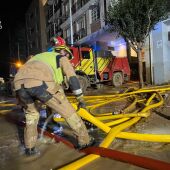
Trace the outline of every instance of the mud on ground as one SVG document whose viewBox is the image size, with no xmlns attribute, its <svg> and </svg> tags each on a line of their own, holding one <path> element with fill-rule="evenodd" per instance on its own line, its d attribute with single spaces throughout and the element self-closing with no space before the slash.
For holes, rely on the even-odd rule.
<svg viewBox="0 0 170 170">
<path fill-rule="evenodd" d="M 41 152 L 42 157 L 30 160 L 24 157 L 23 153 L 23 149 L 21 146 L 21 136 L 18 135 L 18 127 L 8 119 L 5 114 L 0 114 L 0 170 L 25 170 L 29 169 L 34 170 L 44 170 L 49 169 L 60 166 L 66 163 L 79 157 L 83 156 L 83 154 L 78 153 L 74 150 L 70 150 L 67 146 L 63 146 L 63 144 L 55 144 L 54 141 L 46 140 L 46 142 L 38 142 L 37 145 Z M 117 138 L 112 144 L 111 147 L 113 149 L 148 157 L 168 162 L 170 163 L 170 143 L 160 143 L 139 141 L 127 140 Z M 153 110 L 151 115 L 147 118 L 144 118 L 134 126 L 128 130 L 139 133 L 164 134 L 170 134 L 170 109 L 168 101 L 165 106 L 157 110 Z M 105 162 L 105 167 L 102 166 L 102 163 L 96 162 L 96 165 L 93 165 L 93 169 L 100 170 L 106 169 L 110 170 L 110 168 L 119 170 L 128 169 L 139 170 L 144 168 L 131 166 L 127 164 L 123 164 L 119 162 L 106 159 Z M 92 92 L 88 91 L 89 94 L 112 94 L 114 90 L 115 94 L 119 89 L 114 89 L 111 87 L 98 90 Z M 90 133 L 95 136 L 98 141 L 102 141 L 102 140 L 105 135 L 102 131 L 97 131 L 94 129 L 90 129 Z M 110 111 L 109 109 L 114 112 L 123 108 L 127 105 L 127 100 L 123 103 L 117 103 L 115 107 L 113 108 L 108 108 L 108 111 Z M 14 107 L 13 113 L 16 117 L 20 110 Z M 70 161 L 66 161 L 69 154 L 72 155 Z M 102 111 L 102 107 L 98 111 Z M 87 169 L 85 167 L 81 169 Z M 0 108 L 1 109 L 5 108 Z"/>
</svg>

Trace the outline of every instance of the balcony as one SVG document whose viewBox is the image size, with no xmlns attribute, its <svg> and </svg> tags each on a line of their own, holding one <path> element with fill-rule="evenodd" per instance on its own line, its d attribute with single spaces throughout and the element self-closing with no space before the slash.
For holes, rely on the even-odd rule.
<svg viewBox="0 0 170 170">
<path fill-rule="evenodd" d="M 81 28 L 76 34 L 75 32 L 73 38 L 74 36 L 74 41 L 77 41 L 85 37 L 86 35 L 87 37 L 87 32 L 85 28 Z"/>
<path fill-rule="evenodd" d="M 85 28 L 81 28 L 80 30 L 75 33 L 74 32 L 73 38 L 74 43 L 75 42 L 87 36 L 87 32 Z M 71 37 L 70 36 L 66 38 L 66 41 L 69 45 L 71 42 Z"/>
</svg>

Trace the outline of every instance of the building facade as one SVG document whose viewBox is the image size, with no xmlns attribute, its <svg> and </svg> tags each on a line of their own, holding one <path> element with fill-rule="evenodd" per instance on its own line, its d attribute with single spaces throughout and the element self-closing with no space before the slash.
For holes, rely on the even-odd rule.
<svg viewBox="0 0 170 170">
<path fill-rule="evenodd" d="M 110 0 L 47 0 L 44 4 L 45 13 L 46 19 L 46 30 L 45 28 L 47 40 L 39 40 L 44 43 L 43 48 L 39 50 L 42 51 L 46 50 L 50 45 L 50 38 L 56 35 L 62 36 L 66 40 L 68 44 L 83 45 L 87 45 L 93 48 L 96 52 L 97 56 L 102 55 L 104 58 L 106 54 L 107 55 L 106 51 L 112 46 L 114 50 L 115 56 L 127 56 L 127 52 L 128 50 L 126 42 L 122 38 L 116 39 L 116 36 L 106 31 L 107 27 L 107 24 L 104 20 L 108 6 L 110 5 Z M 143 53 L 144 75 L 144 79 L 147 83 L 160 84 L 170 81 L 170 78 L 168 73 L 170 69 L 168 65 L 169 45 L 169 19 L 158 24 L 159 29 L 152 31 L 146 42 L 145 49 Z M 137 59 L 136 55 L 134 51 L 130 49 L 130 63 L 133 77 L 138 76 L 138 68 Z M 29 17 L 31 17 L 31 12 L 29 12 Z M 33 41 L 30 40 L 28 43 Z"/>
<path fill-rule="evenodd" d="M 54 0 L 51 6 L 45 9 L 48 9 L 47 16 L 48 23 L 47 30 L 47 34 L 48 40 L 54 35 L 62 35 L 65 40 L 66 40 L 68 44 L 71 44 L 71 38 L 73 38 L 73 42 L 74 44 L 78 43 L 82 44 L 83 42 L 88 43 L 87 40 L 88 36 L 98 31 L 104 27 L 105 25 L 104 19 L 105 15 L 109 2 L 108 0 L 73 0 L 71 2 L 68 0 Z M 70 15 L 72 19 L 72 23 L 70 20 Z M 70 11 L 70 3 L 71 5 L 71 14 Z M 72 36 L 71 33 L 71 28 L 72 30 Z M 47 2 L 47 6 L 49 6 L 48 4 Z M 96 41 L 95 39 L 92 41 Z"/>
<path fill-rule="evenodd" d="M 105 24 L 104 19 L 107 7 L 108 1 L 106 0 L 97 0 L 99 1 L 93 0 L 81 0 L 83 1 L 78 0 L 74 0 L 73 2 L 72 0 L 72 17 L 73 37 L 73 43 L 77 43 L 77 42 L 81 44 L 88 41 L 87 38 L 90 35 L 98 31 L 105 26 Z M 71 33 L 70 29 L 71 29 L 70 25 L 71 25 L 70 21 L 69 12 L 69 5 L 70 5 L 69 1 L 65 1 L 63 6 L 64 6 L 63 12 L 68 18 L 61 26 L 63 33 L 64 38 L 66 38 L 67 42 L 70 43 L 71 37 L 70 33 Z M 85 37 L 86 39 L 86 40 L 84 39 Z"/>
<path fill-rule="evenodd" d="M 46 51 L 46 46 L 47 42 L 46 35 L 46 24 L 45 17 L 44 8 L 43 4 L 41 0 L 33 0 L 30 5 L 27 11 L 25 16 L 26 20 L 26 26 L 27 44 L 27 55 L 33 55 L 40 52 L 45 51 Z"/>
<path fill-rule="evenodd" d="M 64 37 L 63 36 L 63 31 L 60 26 L 65 20 L 65 16 L 63 16 L 63 4 L 62 0 L 50 0 L 52 1 L 47 1 L 47 2 L 44 9 L 45 9 L 46 19 L 46 23 L 47 41 L 49 44 L 51 37 L 52 37 L 56 35 Z"/>
</svg>

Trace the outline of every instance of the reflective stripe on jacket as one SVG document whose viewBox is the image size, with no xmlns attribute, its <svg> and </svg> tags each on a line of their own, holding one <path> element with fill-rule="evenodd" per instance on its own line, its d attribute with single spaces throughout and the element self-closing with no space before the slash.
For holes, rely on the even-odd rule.
<svg viewBox="0 0 170 170">
<path fill-rule="evenodd" d="M 32 58 L 28 61 L 30 62 L 33 61 L 40 61 L 45 63 L 52 68 L 54 74 L 53 75 L 54 81 L 59 84 L 61 84 L 63 81 L 63 74 L 59 63 L 60 63 L 59 61 L 60 57 L 61 57 L 59 53 L 53 52 L 43 52 L 45 53 L 41 53 L 36 55 Z"/>
</svg>

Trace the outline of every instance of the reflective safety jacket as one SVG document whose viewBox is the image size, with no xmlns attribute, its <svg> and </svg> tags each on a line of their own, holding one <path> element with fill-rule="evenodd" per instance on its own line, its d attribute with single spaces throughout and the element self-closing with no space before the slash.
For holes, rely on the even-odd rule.
<svg viewBox="0 0 170 170">
<path fill-rule="evenodd" d="M 49 90 L 54 91 L 51 89 L 57 88 L 61 88 L 61 83 L 63 79 L 63 74 L 66 78 L 65 81 L 69 81 L 71 76 L 76 76 L 74 69 L 69 60 L 65 55 L 61 57 L 58 53 L 54 52 L 46 52 L 36 55 L 29 60 L 21 67 L 20 68 L 14 78 L 14 84 L 15 90 L 21 89 L 20 88 L 23 83 L 25 88 L 29 88 L 36 87 L 42 85 L 43 80 L 47 85 Z"/>
<path fill-rule="evenodd" d="M 60 65 L 60 61 L 59 61 L 61 57 L 59 53 L 53 52 L 43 52 L 45 53 L 41 53 L 36 55 L 29 60 L 29 62 L 34 61 L 39 61 L 43 62 L 49 66 L 51 69 L 52 67 L 54 81 L 59 84 L 61 84 L 63 81 L 63 75 Z"/>
</svg>

